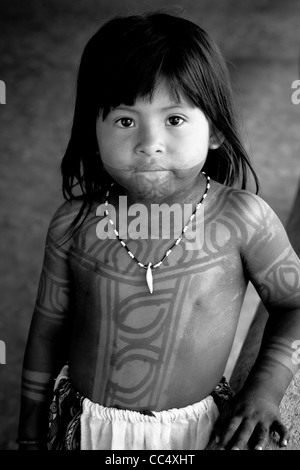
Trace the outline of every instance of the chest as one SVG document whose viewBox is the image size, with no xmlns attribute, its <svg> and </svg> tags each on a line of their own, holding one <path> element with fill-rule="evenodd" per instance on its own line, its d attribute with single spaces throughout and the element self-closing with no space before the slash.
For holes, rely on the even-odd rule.
<svg viewBox="0 0 300 470">
<path fill-rule="evenodd" d="M 143 318 L 151 318 L 164 309 L 180 309 L 184 311 L 207 308 L 213 302 L 222 303 L 226 299 L 234 297 L 244 284 L 242 265 L 237 244 L 229 232 L 213 224 L 209 226 L 203 225 L 202 229 L 197 231 L 196 224 L 192 224 L 189 230 L 176 245 L 176 238 L 151 238 L 125 239 L 127 250 L 116 237 L 101 239 L 97 236 L 97 218 L 81 231 L 70 251 L 70 263 L 75 284 L 75 292 L 80 293 L 80 302 L 97 304 L 102 311 L 111 310 L 115 312 L 128 311 L 128 324 L 134 325 Z M 156 267 L 150 271 L 153 282 L 153 294 L 149 292 L 146 266 L 150 263 Z M 140 311 L 147 312 L 146 316 L 140 315 Z M 127 253 L 129 249 L 133 256 Z"/>
</svg>

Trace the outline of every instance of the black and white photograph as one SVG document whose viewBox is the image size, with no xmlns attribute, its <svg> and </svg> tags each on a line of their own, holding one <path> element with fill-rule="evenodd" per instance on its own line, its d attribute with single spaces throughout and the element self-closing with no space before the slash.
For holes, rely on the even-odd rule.
<svg viewBox="0 0 300 470">
<path fill-rule="evenodd" d="M 300 2 L 296 0 L 72 0 L 1 0 L 0 7 L 0 416 L 0 451 L 101 450 L 103 464 L 132 466 L 182 464 L 199 465 L 198 450 L 300 450 Z"/>
</svg>

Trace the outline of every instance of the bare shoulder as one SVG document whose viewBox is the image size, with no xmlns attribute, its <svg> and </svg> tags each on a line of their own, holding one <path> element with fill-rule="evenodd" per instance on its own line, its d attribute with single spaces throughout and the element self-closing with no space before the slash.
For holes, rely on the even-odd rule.
<svg viewBox="0 0 300 470">
<path fill-rule="evenodd" d="M 242 245 L 246 245 L 255 238 L 259 238 L 262 243 L 265 237 L 270 238 L 280 233 L 284 236 L 285 230 L 280 220 L 274 211 L 266 201 L 259 196 L 247 190 L 237 189 L 228 187 L 213 181 L 211 187 L 212 189 L 208 213 L 212 220 L 226 225 L 232 232 L 234 231 L 242 243 Z"/>
<path fill-rule="evenodd" d="M 51 219 L 48 230 L 47 239 L 49 243 L 49 241 L 56 242 L 64 236 L 70 227 L 75 218 L 79 212 L 82 206 L 83 201 L 79 198 L 71 201 L 67 201 L 61 204 L 54 213 Z"/>
<path fill-rule="evenodd" d="M 213 180 L 211 185 L 212 191 L 212 201 L 214 206 L 217 200 L 220 213 L 225 214 L 230 218 L 230 214 L 240 217 L 241 220 L 245 219 L 245 222 L 250 223 L 256 221 L 266 220 L 269 217 L 277 217 L 275 213 L 266 201 L 256 194 L 247 190 L 232 188 L 214 181 Z"/>
<path fill-rule="evenodd" d="M 252 213 L 258 216 L 265 215 L 267 211 L 273 212 L 272 210 L 266 201 L 256 194 L 247 190 L 232 188 L 219 183 L 213 180 L 211 184 L 212 192 L 212 198 L 220 200 L 222 208 L 227 211 L 229 210 L 243 214 L 250 214 Z"/>
</svg>

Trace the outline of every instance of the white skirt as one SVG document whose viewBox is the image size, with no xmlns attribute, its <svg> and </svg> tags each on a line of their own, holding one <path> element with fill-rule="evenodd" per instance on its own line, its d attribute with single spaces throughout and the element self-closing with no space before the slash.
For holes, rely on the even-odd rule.
<svg viewBox="0 0 300 470">
<path fill-rule="evenodd" d="M 213 398 L 210 394 L 208 397 L 195 404 L 178 409 L 174 408 L 164 411 L 152 411 L 153 416 L 148 415 L 134 411 L 102 406 L 91 401 L 87 398 L 82 397 L 80 414 L 78 418 L 80 422 L 80 450 L 204 450 L 208 445 L 214 425 L 219 415 L 219 410 Z M 54 389 L 58 388 L 62 379 L 69 379 L 68 366 L 64 366 L 56 380 Z"/>
<path fill-rule="evenodd" d="M 83 401 L 83 407 L 80 419 L 81 425 L 81 450 L 88 450 L 203 450 L 207 446 L 216 420 L 219 414 L 218 409 L 212 397 L 208 397 L 195 404 L 179 409 L 174 408 L 166 411 L 152 412 L 154 416 L 150 416 L 134 411 L 105 407 L 92 402 L 87 397 Z"/>
</svg>

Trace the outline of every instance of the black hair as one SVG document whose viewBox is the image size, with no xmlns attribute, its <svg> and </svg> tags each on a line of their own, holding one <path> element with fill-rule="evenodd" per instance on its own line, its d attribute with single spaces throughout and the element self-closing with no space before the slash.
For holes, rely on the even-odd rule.
<svg viewBox="0 0 300 470">
<path fill-rule="evenodd" d="M 88 42 L 84 50 L 79 69 L 77 83 L 77 92 L 71 136 L 61 166 L 63 181 L 63 195 L 68 200 L 74 200 L 76 188 L 80 190 L 83 197 L 83 204 L 79 213 L 72 224 L 73 228 L 77 225 L 86 207 L 91 207 L 93 197 L 103 189 L 108 178 L 103 168 L 99 154 L 96 133 L 96 121 L 101 111 L 103 120 L 111 109 L 121 104 L 133 105 L 138 97 L 147 97 L 151 98 L 160 79 L 167 83 L 171 94 L 179 101 L 181 95 L 194 106 L 201 108 L 210 124 L 212 132 L 219 137 L 221 144 L 217 149 L 210 149 L 203 169 L 212 179 L 229 186 L 239 184 L 242 189 L 246 189 L 248 169 L 252 173 L 258 190 L 258 179 L 239 135 L 236 117 L 233 106 L 232 93 L 228 71 L 225 61 L 214 42 L 202 28 L 189 20 L 162 12 L 155 12 L 147 14 L 113 18 L 101 27 Z"/>
</svg>

